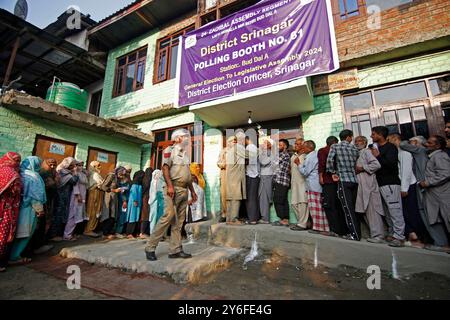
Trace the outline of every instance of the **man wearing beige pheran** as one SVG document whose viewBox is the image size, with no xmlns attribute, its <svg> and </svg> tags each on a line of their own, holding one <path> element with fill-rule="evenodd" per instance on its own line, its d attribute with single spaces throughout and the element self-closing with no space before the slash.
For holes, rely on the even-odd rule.
<svg viewBox="0 0 450 320">
<path fill-rule="evenodd" d="M 226 190 L 227 186 L 226 171 L 226 157 L 227 151 L 232 148 L 236 140 L 236 136 L 232 136 L 227 139 L 227 143 L 226 147 L 222 149 L 220 153 L 218 162 L 217 164 L 220 170 L 220 182 L 221 204 L 221 217 L 218 223 L 222 223 L 226 222 L 227 206 L 227 201 Z"/>
</svg>

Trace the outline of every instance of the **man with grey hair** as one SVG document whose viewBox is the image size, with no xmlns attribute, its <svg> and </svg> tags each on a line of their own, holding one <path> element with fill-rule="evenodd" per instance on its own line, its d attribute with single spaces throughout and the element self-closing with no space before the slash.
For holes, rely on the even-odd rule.
<svg viewBox="0 0 450 320">
<path fill-rule="evenodd" d="M 227 206 L 227 224 L 232 225 L 242 225 L 243 223 L 238 220 L 239 212 L 241 201 L 247 199 L 245 170 L 246 168 L 245 160 L 248 159 L 248 155 L 244 146 L 245 134 L 240 130 L 236 135 L 236 141 L 232 143 L 232 145 L 226 154 L 226 178 L 227 184 L 226 188 Z"/>
<path fill-rule="evenodd" d="M 429 158 L 427 149 L 425 146 L 425 138 L 421 136 L 411 138 L 409 141 L 403 141 L 399 144 L 401 149 L 411 153 L 413 160 L 413 171 L 418 181 L 425 181 L 425 171 Z M 437 224 L 431 225 L 429 221 L 429 217 L 425 207 L 423 194 L 419 188 L 417 188 L 417 193 L 419 212 L 426 229 L 434 243 L 434 246 L 427 246 L 424 248 L 435 251 L 442 251 L 442 248 L 449 245 L 445 230 L 441 224 Z"/>
<path fill-rule="evenodd" d="M 163 166 L 162 170 L 166 184 L 163 189 L 165 213 L 159 220 L 154 232 L 151 236 L 145 249 L 147 259 L 151 261 L 157 261 L 155 251 L 158 244 L 171 224 L 172 225 L 169 248 L 169 258 L 180 258 L 184 259 L 193 257 L 191 255 L 184 252 L 182 246 L 181 230 L 185 220 L 188 201 L 188 189 L 190 190 L 193 203 L 197 201 L 197 196 L 193 188 L 190 170 L 190 160 L 186 152 L 189 148 L 190 136 L 188 131 L 184 129 L 178 129 L 172 135 L 172 141 L 174 141 L 174 145 L 165 149 L 163 153 Z"/>
</svg>

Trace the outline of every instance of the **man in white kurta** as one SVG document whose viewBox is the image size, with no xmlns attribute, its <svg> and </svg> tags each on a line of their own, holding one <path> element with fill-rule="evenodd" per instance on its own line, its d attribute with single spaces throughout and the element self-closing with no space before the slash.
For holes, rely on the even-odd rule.
<svg viewBox="0 0 450 320">
<path fill-rule="evenodd" d="M 307 229 L 307 224 L 309 216 L 308 207 L 308 201 L 306 187 L 306 181 L 305 177 L 301 174 L 298 168 L 302 166 L 304 163 L 306 155 L 304 153 L 303 149 L 303 145 L 304 139 L 298 138 L 295 143 L 295 152 L 291 159 L 291 168 L 293 168 L 291 171 L 291 205 L 296 214 L 297 220 L 297 225 L 291 227 L 291 230 L 298 231 L 302 231 Z"/>
</svg>

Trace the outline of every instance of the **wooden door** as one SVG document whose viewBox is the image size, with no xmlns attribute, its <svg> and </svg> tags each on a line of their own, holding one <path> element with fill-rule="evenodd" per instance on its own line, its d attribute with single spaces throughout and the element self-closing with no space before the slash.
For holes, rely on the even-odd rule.
<svg viewBox="0 0 450 320">
<path fill-rule="evenodd" d="M 101 170 L 100 174 L 104 177 L 109 173 L 113 171 L 116 167 L 117 161 L 117 153 L 100 149 L 89 147 L 88 156 L 88 160 L 86 164 L 87 168 L 92 161 L 97 161 L 101 163 Z"/>
<path fill-rule="evenodd" d="M 35 146 L 32 154 L 39 157 L 43 160 L 51 158 L 55 159 L 59 165 L 62 161 L 62 160 L 68 157 L 74 157 L 76 149 L 76 144 L 71 142 L 66 141 L 38 135 L 36 137 Z"/>
</svg>

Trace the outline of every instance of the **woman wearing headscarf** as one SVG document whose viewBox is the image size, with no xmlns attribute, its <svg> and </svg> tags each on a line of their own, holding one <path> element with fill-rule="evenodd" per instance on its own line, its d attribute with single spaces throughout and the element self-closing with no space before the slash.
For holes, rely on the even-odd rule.
<svg viewBox="0 0 450 320">
<path fill-rule="evenodd" d="M 194 175 L 192 175 L 192 183 L 194 190 L 197 195 L 197 201 L 195 202 L 193 201 L 191 193 L 189 189 L 188 196 L 188 203 L 189 209 L 187 212 L 186 222 L 193 223 L 200 221 L 207 217 L 206 201 L 204 189 L 200 187 L 197 181 L 197 177 Z M 190 217 L 188 216 L 190 212 Z"/>
<path fill-rule="evenodd" d="M 145 172 L 141 170 L 135 173 L 132 182 L 128 200 L 127 214 L 126 221 L 127 225 L 126 229 L 127 237 L 132 240 L 137 230 L 138 223 L 140 219 L 141 210 L 142 206 L 142 192 L 143 188 L 142 186 Z"/>
<path fill-rule="evenodd" d="M 13 152 L 9 152 L 0 159 L 0 272 L 4 272 L 7 266 L 10 252 L 14 238 L 19 211 L 21 196 L 22 184 L 19 172 L 21 157 L 19 154 Z"/>
<path fill-rule="evenodd" d="M 70 200 L 73 188 L 77 183 L 79 179 L 75 171 L 75 158 L 69 157 L 63 160 L 58 166 L 56 170 L 57 172 L 57 192 L 54 213 L 53 211 L 52 223 L 50 227 L 49 236 L 52 241 L 58 242 L 63 240 L 63 237 L 65 226 L 68 220 L 70 205 Z"/>
<path fill-rule="evenodd" d="M 198 185 L 199 186 L 204 190 L 205 190 L 206 184 L 205 180 L 201 171 L 200 165 L 197 163 L 193 162 L 192 164 L 191 162 L 190 169 L 191 175 L 193 175 L 197 177 Z"/>
<path fill-rule="evenodd" d="M 35 254 L 41 254 L 50 250 L 54 247 L 46 242 L 48 241 L 46 235 L 47 231 L 50 224 L 53 212 L 57 189 L 56 176 L 56 172 L 57 162 L 54 158 L 50 158 L 43 161 L 41 167 L 40 174 L 45 184 L 46 193 L 47 201 L 44 206 L 44 210 L 45 214 L 37 219 L 37 224 L 36 229 L 30 242 L 30 244 Z"/>
<path fill-rule="evenodd" d="M 29 259 L 20 257 L 28 244 L 35 230 L 37 222 L 37 217 L 44 215 L 44 205 L 46 202 L 45 184 L 39 173 L 41 166 L 42 160 L 35 156 L 30 156 L 23 161 L 20 167 L 20 172 L 23 185 L 23 189 L 16 234 L 10 256 L 10 263 L 25 263 L 30 261 Z"/>
<path fill-rule="evenodd" d="M 87 175 L 83 168 L 83 162 L 75 160 L 75 174 L 78 178 L 78 182 L 74 186 L 71 195 L 70 199 L 69 214 L 66 226 L 64 232 L 64 240 L 73 241 L 77 239 L 74 233 L 76 226 L 84 221 L 86 216 L 86 195 L 87 191 L 88 179 Z"/>
<path fill-rule="evenodd" d="M 125 179 L 126 177 L 126 169 L 123 167 L 119 167 L 113 172 L 111 172 L 106 176 L 104 181 L 100 187 L 104 194 L 101 214 L 100 219 L 103 235 L 109 239 L 114 239 L 114 228 L 115 220 L 118 215 L 119 207 L 119 199 L 118 194 L 122 192 L 122 190 L 118 185 L 118 180 Z"/>
<path fill-rule="evenodd" d="M 104 195 L 104 193 L 101 186 L 104 181 L 100 173 L 101 167 L 101 163 L 97 161 L 93 161 L 90 163 L 89 176 L 88 194 L 87 201 L 87 217 L 88 221 L 85 230 L 84 235 L 95 238 L 99 236 L 95 231 L 98 225 L 99 218 L 101 214 Z"/>
<path fill-rule="evenodd" d="M 150 226 L 150 234 L 152 234 L 158 221 L 164 213 L 164 198 L 163 189 L 166 184 L 161 170 L 155 170 L 152 175 L 152 179 L 151 183 L 149 199 L 150 213 L 149 218 Z"/>
<path fill-rule="evenodd" d="M 129 166 L 124 166 L 125 174 L 123 178 L 118 178 L 118 187 L 122 190 L 118 195 L 119 208 L 118 215 L 116 223 L 116 238 L 123 238 L 123 233 L 126 233 L 125 227 L 127 216 L 128 200 L 131 184 L 130 176 L 131 170 Z"/>
<path fill-rule="evenodd" d="M 145 174 L 142 185 L 142 207 L 140 221 L 141 225 L 140 226 L 140 233 L 139 238 L 144 239 L 150 234 L 149 225 L 149 219 L 150 209 L 149 205 L 150 189 L 152 179 L 153 169 L 148 167 L 145 171 Z"/>
</svg>

